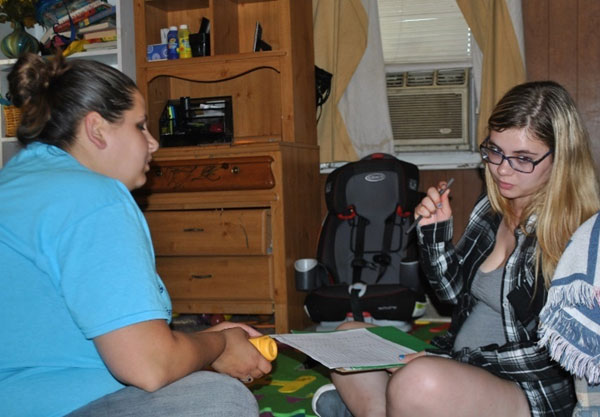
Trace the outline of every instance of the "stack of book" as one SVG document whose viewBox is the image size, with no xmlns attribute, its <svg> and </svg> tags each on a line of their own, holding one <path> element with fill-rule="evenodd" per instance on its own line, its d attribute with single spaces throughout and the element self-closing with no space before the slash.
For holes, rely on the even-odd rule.
<svg viewBox="0 0 600 417">
<path fill-rule="evenodd" d="M 117 32 L 115 23 L 114 20 L 91 25 L 86 27 L 87 31 L 80 30 L 79 35 L 86 41 L 84 48 L 87 50 L 99 48 L 116 48 L 117 44 Z"/>
<path fill-rule="evenodd" d="M 116 47 L 117 41 L 116 18 L 116 7 L 111 5 L 105 0 L 76 0 L 69 3 L 69 11 L 64 7 L 54 11 L 54 25 L 45 32 L 40 41 L 44 46 L 66 46 L 71 42 L 77 40 L 85 42 L 84 49 L 89 50 L 99 48 L 107 49 Z"/>
</svg>

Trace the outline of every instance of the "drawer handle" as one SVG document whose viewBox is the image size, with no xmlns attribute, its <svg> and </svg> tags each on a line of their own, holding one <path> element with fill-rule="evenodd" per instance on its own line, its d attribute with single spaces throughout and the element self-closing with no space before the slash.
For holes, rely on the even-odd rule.
<svg viewBox="0 0 600 417">
<path fill-rule="evenodd" d="M 185 228 L 184 227 L 183 232 L 204 232 L 204 229 L 202 228 Z"/>
<path fill-rule="evenodd" d="M 196 279 L 205 279 L 212 278 L 212 274 L 207 274 L 201 275 L 193 274 L 192 273 L 191 278 Z"/>
<path fill-rule="evenodd" d="M 231 173 L 234 174 L 239 174 L 240 170 L 241 169 L 237 166 L 233 166 L 231 169 Z"/>
<path fill-rule="evenodd" d="M 161 168 L 158 168 L 154 170 L 154 175 L 157 177 L 161 177 L 163 174 L 163 172 Z"/>
</svg>

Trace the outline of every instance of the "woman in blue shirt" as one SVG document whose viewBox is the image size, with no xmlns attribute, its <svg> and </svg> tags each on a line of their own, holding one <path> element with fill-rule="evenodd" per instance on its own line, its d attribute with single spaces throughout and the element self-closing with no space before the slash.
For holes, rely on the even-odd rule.
<svg viewBox="0 0 600 417">
<path fill-rule="evenodd" d="M 271 366 L 247 339 L 261 333 L 241 324 L 223 323 L 200 333 L 181 333 L 170 329 L 171 305 L 167 291 L 155 270 L 154 255 L 148 227 L 129 191 L 144 185 L 152 156 L 159 146 L 148 130 L 145 103 L 133 81 L 117 70 L 97 62 L 81 60 L 66 61 L 59 56 L 47 61 L 31 53 L 18 60 L 8 76 L 11 99 L 23 112 L 17 135 L 24 147 L 0 172 L 0 343 L 0 415 L 12 416 L 163 415 L 258 416 L 257 402 L 240 380 L 248 382 L 271 371 Z M 217 372 L 201 371 L 210 367 Z"/>
</svg>

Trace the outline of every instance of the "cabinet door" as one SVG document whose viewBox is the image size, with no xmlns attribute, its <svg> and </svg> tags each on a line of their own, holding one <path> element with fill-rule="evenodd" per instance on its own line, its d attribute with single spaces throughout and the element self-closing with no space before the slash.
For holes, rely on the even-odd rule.
<svg viewBox="0 0 600 417">
<path fill-rule="evenodd" d="M 270 263 L 268 256 L 211 257 L 157 257 L 157 269 L 166 286 L 170 296 L 175 300 L 189 299 L 194 300 L 212 300 L 216 299 L 237 300 L 272 300 Z"/>
<path fill-rule="evenodd" d="M 269 214 L 269 209 L 246 209 L 244 210 L 206 210 L 184 211 L 150 211 L 145 213 L 152 235 L 153 242 L 157 256 L 200 255 L 266 255 L 271 245 Z"/>
</svg>

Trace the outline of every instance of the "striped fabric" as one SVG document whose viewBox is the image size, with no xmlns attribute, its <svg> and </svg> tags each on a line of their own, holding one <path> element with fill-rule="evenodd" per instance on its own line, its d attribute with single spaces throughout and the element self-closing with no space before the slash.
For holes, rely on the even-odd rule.
<svg viewBox="0 0 600 417">
<path fill-rule="evenodd" d="M 548 346 L 552 357 L 577 377 L 586 379 L 590 384 L 600 384 L 600 261 L 598 263 L 600 238 L 600 216 L 596 214 L 582 224 L 574 234 L 560 260 L 551 284 L 547 302 L 541 313 L 540 344 Z"/>
<path fill-rule="evenodd" d="M 538 339 L 537 332 L 539 313 L 544 301 L 545 289 L 541 276 L 536 287 L 534 272 L 536 243 L 535 234 L 535 219 L 530 219 L 527 224 L 528 234 L 516 230 L 516 247 L 506 263 L 501 290 L 505 297 L 502 309 L 505 337 L 508 342 L 504 346 L 491 345 L 472 350 L 466 349 L 452 353 L 454 338 L 473 307 L 474 299 L 468 290 L 477 270 L 493 249 L 495 238 L 501 219 L 499 215 L 493 214 L 487 197 L 483 197 L 476 203 L 465 232 L 456 246 L 452 244 L 452 220 L 418 228 L 422 267 L 432 287 L 441 300 L 456 304 L 450 329 L 446 335 L 434 339 L 433 343 L 456 360 L 481 367 L 498 376 L 518 383 L 526 395 L 530 405 L 532 416 L 571 416 L 575 401 L 572 379 L 567 372 L 550 359 L 548 351 L 537 344 Z"/>
<path fill-rule="evenodd" d="M 573 235 L 559 262 L 549 290 L 548 300 L 542 311 L 539 333 L 540 339 L 539 344 L 549 349 L 551 357 L 560 363 L 564 368 L 575 376 L 576 393 L 578 402 L 574 415 L 581 416 L 600 416 L 600 361 L 600 264 L 599 260 L 600 230 L 600 215 L 596 214 L 581 225 Z"/>
</svg>

